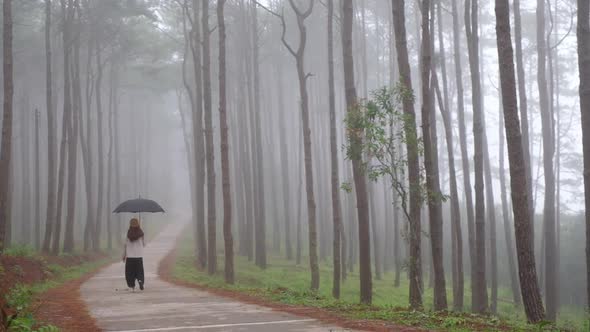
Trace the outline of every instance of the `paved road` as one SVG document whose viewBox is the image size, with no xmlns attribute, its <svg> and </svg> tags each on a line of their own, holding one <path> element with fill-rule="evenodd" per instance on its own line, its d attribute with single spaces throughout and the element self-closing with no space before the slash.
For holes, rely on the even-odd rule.
<svg viewBox="0 0 590 332">
<path fill-rule="evenodd" d="M 316 320 L 276 311 L 260 306 L 238 302 L 234 300 L 213 295 L 209 293 L 168 283 L 158 278 L 157 271 L 158 262 L 172 249 L 178 235 L 184 228 L 180 225 L 171 225 L 148 244 L 145 249 L 144 265 L 146 276 L 146 289 L 142 292 L 131 292 L 126 290 L 123 262 L 116 263 L 104 269 L 81 286 L 81 295 L 91 314 L 97 321 L 99 327 L 106 331 L 142 332 L 157 331 L 271 331 L 344 331 L 344 329 L 325 325 Z"/>
</svg>

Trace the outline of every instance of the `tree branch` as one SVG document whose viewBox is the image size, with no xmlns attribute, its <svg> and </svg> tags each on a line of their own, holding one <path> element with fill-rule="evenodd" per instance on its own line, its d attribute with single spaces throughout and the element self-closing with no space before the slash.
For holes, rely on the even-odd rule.
<svg viewBox="0 0 590 332">
<path fill-rule="evenodd" d="M 296 57 L 297 56 L 297 52 L 295 52 L 293 48 L 289 45 L 285 38 L 286 34 L 286 24 L 285 22 L 283 13 L 279 14 L 270 9 L 259 2 L 255 0 L 255 4 L 259 6 L 274 16 L 278 17 L 281 21 L 282 29 L 281 40 L 285 46 L 292 55 Z"/>
<path fill-rule="evenodd" d="M 304 19 L 308 17 L 311 13 L 313 8 L 314 2 L 314 0 L 310 0 L 308 8 L 303 12 L 300 11 L 300 10 L 295 3 L 294 0 L 289 0 L 289 2 L 292 8 L 295 12 L 298 17 L 302 17 Z"/>
</svg>

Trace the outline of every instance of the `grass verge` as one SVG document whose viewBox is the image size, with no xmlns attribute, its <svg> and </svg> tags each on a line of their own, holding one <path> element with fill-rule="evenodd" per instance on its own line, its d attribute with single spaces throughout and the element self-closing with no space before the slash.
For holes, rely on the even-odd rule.
<svg viewBox="0 0 590 332">
<path fill-rule="evenodd" d="M 81 278 L 94 272 L 106 264 L 113 261 L 116 252 L 86 255 L 41 256 L 23 248 L 5 252 L 1 266 L 5 266 L 0 270 L 0 281 L 9 285 L 2 297 L 2 318 L 0 322 L 0 330 L 15 331 L 36 331 L 43 332 L 60 330 L 57 326 L 43 323 L 37 318 L 37 314 L 44 304 L 41 300 L 44 293 L 60 286 L 67 282 Z M 8 272 L 4 267 L 8 267 Z"/>
</svg>

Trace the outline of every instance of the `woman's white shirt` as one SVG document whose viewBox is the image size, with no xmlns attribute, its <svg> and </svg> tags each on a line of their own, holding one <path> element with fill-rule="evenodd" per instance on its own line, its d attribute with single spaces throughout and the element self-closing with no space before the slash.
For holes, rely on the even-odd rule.
<svg viewBox="0 0 590 332">
<path fill-rule="evenodd" d="M 126 238 L 126 257 L 129 258 L 139 258 L 143 257 L 143 254 L 144 240 L 142 236 L 141 238 L 135 241 L 130 241 L 129 238 Z"/>
</svg>

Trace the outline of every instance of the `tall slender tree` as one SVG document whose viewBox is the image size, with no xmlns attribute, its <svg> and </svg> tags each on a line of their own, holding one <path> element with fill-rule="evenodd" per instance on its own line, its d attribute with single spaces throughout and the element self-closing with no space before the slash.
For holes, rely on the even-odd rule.
<svg viewBox="0 0 590 332">
<path fill-rule="evenodd" d="M 314 0 L 310 0 L 307 7 L 303 11 L 299 8 L 294 0 L 289 0 L 289 4 L 295 14 L 299 33 L 299 42 L 297 48 L 293 48 L 285 39 L 287 30 L 284 17 L 264 7 L 269 12 L 280 19 L 282 28 L 281 40 L 289 52 L 295 59 L 299 85 L 299 90 L 301 101 L 302 129 L 304 157 L 305 180 L 305 184 L 307 196 L 309 249 L 309 258 L 311 277 L 311 289 L 315 291 L 319 289 L 319 280 L 320 276 L 319 271 L 318 257 L 316 205 L 314 190 L 314 184 L 312 154 L 312 146 L 309 113 L 309 98 L 307 88 L 307 81 L 311 74 L 305 72 L 304 60 L 305 50 L 307 43 L 307 29 L 304 21 L 311 15 L 314 4 Z"/>
<path fill-rule="evenodd" d="M 221 135 L 221 154 L 222 176 L 223 208 L 224 214 L 223 225 L 225 256 L 225 281 L 230 284 L 234 284 L 234 262 L 233 237 L 231 229 L 232 217 L 231 192 L 230 181 L 229 158 L 228 127 L 227 118 L 226 85 L 226 36 L 224 10 L 225 0 L 218 0 L 217 7 L 217 15 L 219 39 L 219 112 Z"/>
<path fill-rule="evenodd" d="M 289 181 L 290 176 L 289 169 L 290 169 L 289 164 L 287 130 L 288 124 L 285 115 L 287 111 L 285 107 L 284 92 L 285 87 L 284 82 L 284 71 L 282 65 L 278 63 L 277 70 L 279 83 L 278 92 L 279 109 L 278 110 L 279 115 L 280 139 L 281 148 L 280 149 L 281 171 L 283 182 L 282 186 L 283 192 L 283 201 L 284 211 L 283 218 L 284 220 L 285 252 L 287 260 L 291 260 L 293 257 L 292 240 L 291 232 L 292 226 L 291 224 L 293 219 L 291 215 L 293 213 L 291 197 L 291 184 Z"/>
<path fill-rule="evenodd" d="M 453 137 L 451 121 L 452 121 L 450 112 L 448 110 L 448 105 L 441 96 L 441 94 L 437 78 L 436 72 L 433 72 L 433 79 L 439 105 L 439 109 L 442 115 L 445 133 L 449 166 L 449 171 L 451 215 L 451 231 L 454 238 L 452 258 L 453 294 L 453 306 L 456 311 L 461 311 L 463 308 L 464 286 L 464 279 L 462 257 L 463 250 L 462 237 L 460 221 L 461 221 L 457 186 L 456 173 L 454 159 Z"/>
<path fill-rule="evenodd" d="M 340 298 L 341 263 L 341 245 L 340 241 L 342 232 L 341 219 L 340 187 L 339 178 L 338 145 L 337 136 L 335 104 L 334 71 L 333 40 L 333 27 L 334 7 L 333 0 L 328 0 L 328 25 L 327 29 L 328 33 L 328 68 L 329 76 L 328 80 L 329 100 L 330 126 L 330 145 L 331 167 L 331 185 L 332 205 L 333 227 L 333 286 L 332 293 L 335 298 Z"/>
<path fill-rule="evenodd" d="M 506 249 L 506 254 L 508 257 L 508 263 L 511 286 L 512 294 L 515 305 L 521 305 L 521 300 L 518 282 L 518 275 L 516 269 L 514 246 L 514 244 L 510 230 L 511 230 L 511 214 L 509 210 L 506 188 L 505 170 L 504 161 L 505 150 L 504 124 L 503 117 L 500 115 L 499 128 L 499 136 L 500 140 L 499 145 L 499 175 L 501 194 L 502 213 L 504 222 L 504 226 Z M 500 114 L 502 113 L 502 109 L 500 109 Z"/>
<path fill-rule="evenodd" d="M 55 117 L 53 110 L 53 93 L 52 89 L 53 85 L 52 71 L 51 36 L 51 20 L 52 16 L 51 9 L 51 0 L 45 0 L 45 43 L 46 77 L 46 106 L 48 131 L 47 149 L 48 159 L 47 170 L 48 174 L 47 193 L 47 202 L 46 221 L 44 238 L 42 248 L 44 252 L 49 252 L 51 242 L 53 227 L 55 220 L 56 196 L 55 197 L 56 181 L 56 147 L 57 143 Z"/>
<path fill-rule="evenodd" d="M 114 136 L 114 114 L 115 94 L 114 92 L 116 88 L 115 77 L 115 65 L 113 61 L 110 62 L 109 81 L 108 106 L 107 123 L 107 129 L 109 140 L 108 139 L 107 156 L 107 178 L 106 201 L 108 210 L 112 210 L 114 208 L 110 205 L 114 203 L 112 201 L 113 181 L 113 172 Z M 110 251 L 113 246 L 113 221 L 111 215 L 107 215 L 107 247 Z"/>
<path fill-rule="evenodd" d="M 465 198 L 468 232 L 468 239 L 470 263 L 471 276 L 475 276 L 475 269 L 476 265 L 475 258 L 474 219 L 474 212 L 471 182 L 471 176 L 466 135 L 464 103 L 464 99 L 463 78 L 461 56 L 462 53 L 461 48 L 459 28 L 459 17 L 457 5 L 457 0 L 452 0 L 453 31 L 454 49 L 454 55 L 455 75 L 457 91 L 457 111 L 459 131 L 459 137 L 463 175 L 463 185 Z M 473 283 L 470 284 L 473 288 Z"/>
<path fill-rule="evenodd" d="M 69 58 L 72 60 L 70 65 L 69 74 L 72 78 L 68 79 L 69 86 L 69 96 L 70 120 L 68 146 L 68 179 L 66 220 L 64 238 L 64 251 L 73 252 L 74 232 L 74 225 L 76 209 L 76 190 L 77 176 L 78 146 L 79 114 L 80 108 L 76 97 L 79 96 L 80 85 L 79 74 L 79 25 L 74 25 L 74 17 L 76 9 L 75 4 L 73 0 L 69 0 L 67 5 L 66 16 L 66 22 L 68 30 L 67 41 L 70 45 L 70 53 Z"/>
<path fill-rule="evenodd" d="M 529 125 L 528 106 L 526 91 L 526 81 L 523 62 L 522 31 L 521 15 L 520 10 L 520 0 L 514 0 L 513 5 L 515 44 L 516 69 L 518 82 L 518 93 L 522 136 L 523 154 L 525 165 L 525 172 L 527 180 L 527 186 L 530 212 L 529 213 L 533 218 L 531 226 L 531 236 L 533 240 L 531 244 L 534 251 L 534 227 L 535 206 L 533 203 L 533 192 L 532 188 L 533 182 L 532 177 L 531 166 Z"/>
<path fill-rule="evenodd" d="M 86 124 L 80 126 L 80 140 L 82 147 L 82 159 L 84 172 L 86 199 L 86 221 L 84 231 L 84 251 L 89 250 L 93 246 L 96 223 L 95 205 L 93 181 L 93 136 L 93 128 L 91 119 L 93 92 L 94 88 L 93 81 L 94 74 L 93 70 L 92 59 L 93 54 L 92 50 L 93 41 L 95 37 L 93 32 L 88 33 L 87 47 L 85 89 Z M 88 24 L 88 31 L 92 31 L 91 26 L 93 17 L 89 16 Z M 85 10 L 90 13 L 89 3 L 85 1 Z"/>
<path fill-rule="evenodd" d="M 192 6 L 193 12 L 191 38 L 189 40 L 193 61 L 193 68 L 195 85 L 193 86 L 194 90 L 194 99 L 192 117 L 193 141 L 195 164 L 195 185 L 196 209 L 194 218 L 197 243 L 197 264 L 203 270 L 207 265 L 207 241 L 206 237 L 204 196 L 205 176 L 205 154 L 203 128 L 203 88 L 201 58 L 201 31 L 198 20 L 200 16 L 199 14 L 200 2 L 197 0 L 192 0 Z"/>
<path fill-rule="evenodd" d="M 71 115 L 72 111 L 71 94 L 71 44 L 70 11 L 71 5 L 70 0 L 60 0 L 62 14 L 63 28 L 62 32 L 63 48 L 63 52 L 64 90 L 63 88 L 64 97 L 62 117 L 62 132 L 59 155 L 58 183 L 57 184 L 57 206 L 51 251 L 54 255 L 59 253 L 61 242 L 61 230 L 63 210 L 64 204 L 63 205 L 65 186 L 65 174 L 67 166 L 68 151 L 67 146 L 72 134 L 72 120 Z"/>
<path fill-rule="evenodd" d="M 10 189 L 10 174 L 12 145 L 13 99 L 14 90 L 13 81 L 13 51 L 12 47 L 13 37 L 12 4 L 12 0 L 3 0 L 3 89 L 4 89 L 1 143 L 0 148 L 0 253 L 5 249 L 6 230 L 9 222 Z"/>
<path fill-rule="evenodd" d="M 35 119 L 34 146 L 34 189 L 35 187 L 34 194 L 35 213 L 34 218 L 34 234 L 33 241 L 35 249 L 40 250 L 41 248 L 41 219 L 40 202 L 41 198 L 40 189 L 41 185 L 40 162 L 41 158 L 40 151 L 40 113 L 36 108 L 34 113 Z"/>
<path fill-rule="evenodd" d="M 537 27 L 537 79 L 539 94 L 539 105 L 541 113 L 541 119 L 543 138 L 543 163 L 544 185 L 545 189 L 543 219 L 544 223 L 545 255 L 545 291 L 547 315 L 547 319 L 555 322 L 557 314 L 557 270 L 555 267 L 556 259 L 555 255 L 556 251 L 555 224 L 555 178 L 553 162 L 555 151 L 554 128 L 554 123 L 550 108 L 550 103 L 548 93 L 548 84 L 546 75 L 547 47 L 545 32 L 545 1 L 538 0 L 536 9 Z"/>
<path fill-rule="evenodd" d="M 429 0 L 422 0 L 421 56 L 421 86 L 422 104 L 421 110 L 422 118 L 422 131 L 424 151 L 424 161 L 426 172 L 426 180 L 428 191 L 428 204 L 430 232 L 433 266 L 434 282 L 434 310 L 445 310 L 447 305 L 444 270 L 442 257 L 443 253 L 442 240 L 442 215 L 441 196 L 439 180 L 438 167 L 435 162 L 435 155 L 437 147 L 433 143 L 433 139 L 431 130 L 431 126 L 436 126 L 436 122 L 431 124 L 432 100 L 430 81 L 431 73 L 431 47 L 430 18 L 431 7 Z"/>
<path fill-rule="evenodd" d="M 404 125 L 406 140 L 406 146 L 408 157 L 408 168 L 409 196 L 410 216 L 409 225 L 410 229 L 409 236 L 409 270 L 410 288 L 409 295 L 410 307 L 414 309 L 419 309 L 423 307 L 422 298 L 422 288 L 421 284 L 422 276 L 421 247 L 421 192 L 419 184 L 420 183 L 419 152 L 417 149 L 417 133 L 416 118 L 413 99 L 407 93 L 402 100 L 403 113 L 406 118 Z M 397 57 L 400 79 L 401 84 L 407 89 L 411 89 L 412 85 L 408 53 L 407 40 L 405 22 L 405 1 L 401 0 L 392 0 L 392 8 Z"/>
<path fill-rule="evenodd" d="M 354 184 L 356 195 L 358 226 L 360 282 L 360 299 L 361 303 L 370 304 L 372 301 L 372 290 L 370 234 L 368 197 L 366 179 L 362 167 L 362 155 L 358 156 L 353 156 L 352 161 Z M 352 31 L 354 13 L 352 0 L 342 0 L 341 32 L 345 89 L 346 104 L 348 112 L 353 112 L 358 105 L 356 90 L 355 86 Z M 349 130 L 349 137 L 350 145 L 353 147 L 362 145 L 362 135 Z"/>
<path fill-rule="evenodd" d="M 217 268 L 216 245 L 216 179 L 215 175 L 214 150 L 213 123 L 212 117 L 211 84 L 210 51 L 209 5 L 209 1 L 201 1 L 202 7 L 201 13 L 202 17 L 201 21 L 202 27 L 202 49 L 203 90 L 205 133 L 205 144 L 207 183 L 207 228 L 208 232 L 207 243 L 208 262 L 207 267 L 209 274 L 214 274 Z"/>
<path fill-rule="evenodd" d="M 590 11 L 590 5 L 588 1 L 582 0 L 577 0 L 578 7 L 577 14 L 577 47 L 580 85 L 579 87 L 580 103 L 580 108 L 582 123 L 584 172 L 585 206 L 586 244 L 586 256 L 587 280 L 590 280 L 590 21 L 589 17 Z M 590 308 L 590 282 L 587 282 L 587 307 Z"/>
<path fill-rule="evenodd" d="M 543 320 L 545 315 L 536 275 L 534 256 L 531 244 L 531 219 L 526 181 L 525 165 L 524 160 L 516 93 L 516 81 L 514 69 L 514 62 L 510 28 L 509 7 L 508 0 L 495 0 L 496 26 L 496 33 L 503 111 L 507 142 L 510 170 L 511 192 L 515 226 L 515 232 L 521 291 L 526 315 L 529 322 L 536 323 Z"/>
<path fill-rule="evenodd" d="M 101 43 L 102 33 L 99 27 L 100 23 L 96 23 L 95 28 L 97 29 L 96 33 L 95 46 L 96 78 L 95 85 L 96 111 L 97 148 L 97 177 L 96 212 L 94 232 L 93 247 L 94 250 L 99 250 L 100 246 L 100 240 L 102 225 L 102 221 L 104 198 L 104 141 L 103 137 L 104 133 L 103 126 L 104 128 L 102 101 L 102 84 L 104 64 L 102 58 L 103 47 Z M 88 121 L 91 122 L 89 117 Z"/>
<path fill-rule="evenodd" d="M 259 57 L 259 44 L 257 10 L 255 2 L 252 1 L 251 9 L 252 29 L 251 28 L 252 40 L 252 60 L 253 80 L 252 84 L 253 94 L 253 109 L 251 109 L 253 118 L 252 125 L 253 123 L 254 142 L 253 151 L 257 165 L 254 170 L 255 174 L 254 179 L 256 182 L 257 194 L 255 212 L 256 210 L 255 227 L 255 262 L 257 266 L 264 269 L 267 265 L 266 230 L 265 201 L 264 193 L 265 189 L 264 178 L 263 153 L 261 123 L 260 114 L 262 111 L 260 99 L 260 80 Z"/>
<path fill-rule="evenodd" d="M 475 181 L 475 251 L 476 255 L 475 260 L 475 275 L 472 275 L 472 311 L 478 313 L 482 313 L 486 311 L 488 307 L 486 272 L 485 215 L 484 179 L 483 156 L 483 124 L 482 120 L 483 114 L 481 99 L 481 85 L 479 59 L 478 6 L 478 0 L 466 0 L 465 5 L 465 22 L 472 87 L 473 128 L 474 140 L 474 159 Z"/>
<path fill-rule="evenodd" d="M 463 251 L 463 243 L 461 227 L 461 218 L 457 185 L 457 178 L 455 165 L 452 120 L 452 116 L 449 106 L 448 85 L 447 80 L 445 51 L 443 33 L 442 10 L 440 1 L 437 5 L 438 39 L 439 43 L 439 58 L 443 84 L 443 92 L 442 99 L 436 71 L 433 71 L 433 83 L 436 92 L 445 132 L 449 173 L 451 226 L 452 250 L 452 261 L 453 295 L 453 306 L 455 310 L 459 311 L 463 310 L 464 292 Z"/>
<path fill-rule="evenodd" d="M 494 195 L 490 157 L 487 136 L 487 129 L 485 117 L 485 113 L 482 112 L 483 155 L 484 167 L 485 194 L 487 209 L 486 213 L 489 226 L 490 239 L 489 243 L 490 259 L 490 270 L 488 275 L 490 276 L 491 288 L 490 311 L 496 314 L 498 297 L 498 270 L 497 261 L 496 216 L 494 199 Z"/>
</svg>

